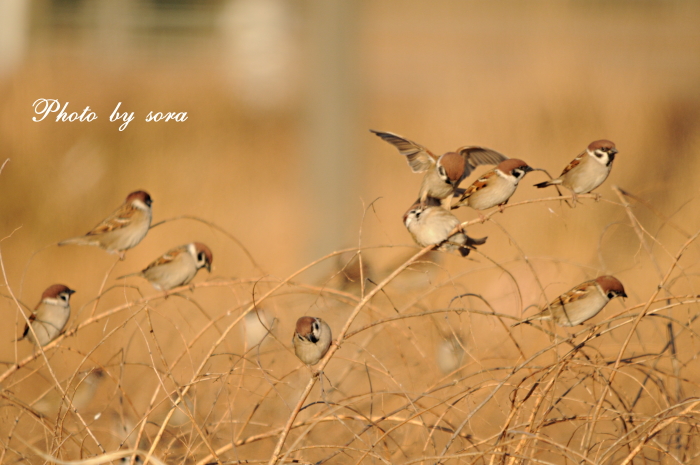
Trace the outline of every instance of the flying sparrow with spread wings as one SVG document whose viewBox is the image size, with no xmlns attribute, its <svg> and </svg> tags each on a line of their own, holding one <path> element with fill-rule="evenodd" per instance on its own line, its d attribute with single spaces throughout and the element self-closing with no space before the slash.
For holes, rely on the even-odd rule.
<svg viewBox="0 0 700 465">
<path fill-rule="evenodd" d="M 70 316 L 70 297 L 75 291 L 62 284 L 55 284 L 47 288 L 43 293 L 40 301 L 33 312 L 29 317 L 29 324 L 25 325 L 22 337 L 17 340 L 26 338 L 36 345 L 44 346 L 54 340 L 63 330 Z"/>
<path fill-rule="evenodd" d="M 295 332 L 292 340 L 296 355 L 301 361 L 307 365 L 316 365 L 327 352 L 330 346 L 332 337 L 331 330 L 327 323 L 318 317 L 303 316 L 297 320 L 296 325 Z"/>
<path fill-rule="evenodd" d="M 508 159 L 498 164 L 497 167 L 486 172 L 466 189 L 455 206 L 469 206 L 477 210 L 484 210 L 496 206 L 503 212 L 503 207 L 514 193 L 520 180 L 529 172 L 534 170 L 525 162 L 518 159 Z"/>
<path fill-rule="evenodd" d="M 515 326 L 535 320 L 550 320 L 559 325 L 569 327 L 578 325 L 597 315 L 607 304 L 611 300 L 617 297 L 627 297 L 622 283 L 616 278 L 612 276 L 601 276 L 595 279 L 580 284 L 557 298 L 537 314 L 511 326 Z"/>
<path fill-rule="evenodd" d="M 414 173 L 425 172 L 419 194 L 421 205 L 426 206 L 426 199 L 430 197 L 441 200 L 443 208 L 450 209 L 451 200 L 455 190 L 459 185 L 473 170 L 477 165 L 492 164 L 497 164 L 507 159 L 505 156 L 491 149 L 475 146 L 463 146 L 452 152 L 448 152 L 439 157 L 423 146 L 393 133 L 370 130 L 379 137 L 395 146 L 401 154 L 405 156 L 409 165 Z"/>
<path fill-rule="evenodd" d="M 591 143 L 586 149 L 567 165 L 558 178 L 536 184 L 535 187 L 542 188 L 554 185 L 560 185 L 572 191 L 574 204 L 576 203 L 576 194 L 583 194 L 591 192 L 603 183 L 610 173 L 615 156 L 618 152 L 613 142 L 608 140 L 598 140 Z"/>
<path fill-rule="evenodd" d="M 439 206 L 431 205 L 423 207 L 418 203 L 412 206 L 404 215 L 403 220 L 406 227 L 416 243 L 423 247 L 431 245 L 437 246 L 438 250 L 449 251 L 458 250 L 463 257 L 467 256 L 474 247 L 485 243 L 487 238 L 476 239 L 469 237 L 463 230 L 450 235 L 452 231 L 460 225 L 459 219 L 447 210 Z"/>
<path fill-rule="evenodd" d="M 166 291 L 189 283 L 195 276 L 200 269 L 205 268 L 210 272 L 213 259 L 212 251 L 204 244 L 198 242 L 194 242 L 171 249 L 153 262 L 140 272 L 122 276 L 117 279 L 133 276 L 140 276 L 146 279 L 158 290 Z"/>
<path fill-rule="evenodd" d="M 124 251 L 137 245 L 145 236 L 149 229 L 152 217 L 152 199 L 146 191 L 135 191 L 128 195 L 124 204 L 111 215 L 86 234 L 59 242 L 59 246 L 71 244 L 97 246 L 104 249 L 110 253 L 118 253 L 123 260 L 124 256 Z"/>
</svg>

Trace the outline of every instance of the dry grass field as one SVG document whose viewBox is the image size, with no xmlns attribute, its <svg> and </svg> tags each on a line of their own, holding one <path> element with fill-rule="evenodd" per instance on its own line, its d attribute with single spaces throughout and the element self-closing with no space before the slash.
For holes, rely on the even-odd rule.
<svg viewBox="0 0 700 465">
<path fill-rule="evenodd" d="M 20 61 L 0 74 L 0 313 L 7 323 L 0 326 L 0 464 L 141 462 L 176 464 L 300 463 L 305 464 L 700 464 L 700 240 L 700 3 L 654 1 L 524 2 L 422 1 L 286 2 L 280 0 L 80 2 L 37 0 L 28 3 L 26 40 Z M 400 220 L 421 184 L 395 149 L 370 133 L 369 128 L 399 133 L 440 153 L 464 145 L 485 145 L 556 175 L 593 139 L 608 138 L 620 149 L 610 176 L 598 190 L 600 202 L 586 195 L 574 209 L 556 198 L 556 190 L 531 187 L 547 178 L 540 171 L 528 174 L 503 213 L 488 211 L 483 224 L 468 207 L 455 211 L 472 236 L 489 240 L 468 258 L 417 248 Z M 88 231 L 137 188 L 152 194 L 155 226 L 123 261 L 94 247 L 56 246 L 59 241 Z M 580 326 L 565 329 L 542 322 L 510 327 L 579 282 L 604 274 L 618 276 L 630 297 L 612 301 L 598 316 Z M 160 293 L 141 278 L 115 279 L 141 269 L 169 248 L 196 240 L 208 244 L 214 255 L 212 274 L 201 271 L 190 286 Z M 41 350 L 18 338 L 43 289 L 56 282 L 76 288 L 66 332 Z M 335 342 L 316 376 L 296 358 L 290 342 L 296 319 L 303 315 L 320 316 L 331 325 Z M 33 101 L 53 97 L 78 112 L 88 105 L 99 115 L 95 122 L 33 122 Z M 188 112 L 186 122 L 144 122 L 149 111 Z M 117 103 L 137 116 L 123 132 L 108 118 Z"/>
</svg>

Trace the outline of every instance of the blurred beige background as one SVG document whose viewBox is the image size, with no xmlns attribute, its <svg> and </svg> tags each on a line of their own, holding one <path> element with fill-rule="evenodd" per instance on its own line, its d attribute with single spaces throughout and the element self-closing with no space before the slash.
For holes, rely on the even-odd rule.
<svg viewBox="0 0 700 465">
<path fill-rule="evenodd" d="M 136 188 L 147 189 L 155 199 L 155 221 L 187 213 L 217 223 L 242 241 L 269 273 L 284 275 L 335 249 L 356 245 L 364 207 L 375 200 L 376 213 L 367 214 L 363 242 L 367 244 L 406 244 L 410 241 L 399 219 L 417 191 L 421 176 L 412 174 L 396 150 L 370 134 L 368 128 L 394 131 L 441 152 L 466 144 L 486 145 L 557 174 L 591 139 L 611 138 L 621 150 L 613 174 L 599 192 L 610 198 L 609 185 L 618 183 L 671 214 L 698 193 L 694 175 L 697 161 L 700 81 L 700 8 L 695 2 L 550 2 L 522 3 L 440 2 L 285 2 L 276 0 L 83 2 L 75 0 L 4 1 L 4 17 L 0 94 L 2 100 L 0 157 L 12 159 L 2 174 L 2 232 L 22 226 L 2 247 L 11 281 L 16 282 L 31 253 L 51 243 L 87 231 Z M 27 293 L 31 296 L 48 281 L 82 279 L 110 259 L 95 251 L 50 248 L 35 257 L 28 272 Z M 156 230 L 129 256 L 131 265 L 147 262 L 161 247 L 204 235 L 216 250 L 231 244 L 204 227 L 181 222 Z M 531 253 L 559 255 L 560 234 L 545 243 L 540 240 L 565 211 L 547 215 L 546 206 L 536 206 L 502 217 L 507 226 L 522 224 L 522 217 L 536 216 L 519 238 Z M 88 104 L 100 117 L 93 123 L 31 122 L 33 101 L 39 98 L 55 98 L 79 113 Z M 234 247 L 217 255 L 216 271 L 226 276 L 250 272 L 250 265 Z M 187 111 L 189 119 L 185 123 L 143 121 L 149 111 Z M 122 133 L 107 119 L 117 103 L 137 117 Z M 530 188 L 540 177 L 531 173 L 513 200 L 552 194 Z M 87 253 L 92 259 L 60 271 L 46 264 Z M 686 206 L 685 218 L 697 211 Z"/>
<path fill-rule="evenodd" d="M 700 3 L 653 1 L 574 2 L 373 1 L 175 0 L 84 1 L 74 0 L 4 0 L 0 6 L 0 162 L 10 159 L 0 176 L 0 238 L 0 249 L 10 286 L 19 298 L 33 308 L 42 290 L 57 281 L 78 289 L 73 308 L 85 306 L 96 295 L 114 258 L 95 248 L 50 246 L 58 241 L 88 231 L 136 189 L 146 189 L 154 199 L 154 222 L 188 214 L 213 222 L 239 239 L 267 274 L 282 278 L 334 250 L 359 246 L 411 246 L 400 217 L 417 195 L 420 181 L 396 150 L 370 133 L 368 128 L 396 132 L 441 153 L 463 145 L 484 145 L 556 174 L 594 139 L 611 138 L 620 150 L 609 179 L 596 191 L 608 200 L 619 201 L 609 187 L 616 184 L 640 197 L 691 233 L 699 229 L 700 115 Z M 503 313 L 518 315 L 526 306 L 545 302 L 521 256 L 532 259 L 550 300 L 577 283 L 603 273 L 615 273 L 624 283 L 633 305 L 644 300 L 659 278 L 649 258 L 641 249 L 623 208 L 587 200 L 574 210 L 556 203 L 526 205 L 493 217 L 508 233 L 493 224 L 475 225 L 469 232 L 490 239 L 480 250 L 521 279 L 522 302 L 515 298 L 516 290 L 498 269 L 469 278 L 459 290 L 482 293 Z M 169 248 L 196 239 L 214 250 L 214 278 L 262 276 L 237 245 L 221 233 L 199 222 L 180 220 L 157 227 L 116 266 L 106 285 L 115 284 L 113 277 L 138 270 Z M 32 103 L 39 98 L 57 99 L 79 113 L 87 105 L 100 116 L 92 123 L 32 122 Z M 661 245 L 653 246 L 663 269 L 684 238 L 644 208 L 634 208 Z M 14 322 L 0 328 L 0 353 L 4 361 L 15 358 L 15 346 L 9 342 L 23 326 L 9 302 L 0 308 Z M 376 280 L 411 249 L 398 247 L 367 252 Z M 527 175 L 511 202 L 554 195 L 554 190 L 537 190 L 531 185 L 544 179 L 542 172 Z M 460 272 L 490 265 L 482 257 L 469 262 L 452 255 L 443 259 L 446 269 Z M 122 133 L 108 118 L 117 103 L 137 117 Z M 187 122 L 144 122 L 149 111 L 188 112 Z M 332 270 L 333 260 L 299 277 L 301 282 L 324 283 Z M 219 314 L 233 305 L 225 292 L 209 298 L 211 314 Z M 494 346 L 487 330 L 471 336 L 476 351 L 488 352 Z M 691 261 L 681 292 L 695 291 L 697 266 Z M 323 302 L 305 301 L 293 316 L 323 307 Z M 477 215 L 465 208 L 456 214 L 465 221 Z M 285 342 L 292 323 L 283 320 L 281 334 Z M 154 291 L 144 282 L 133 282 L 147 294 Z M 18 346 L 23 355 L 32 351 L 26 344 Z"/>
</svg>

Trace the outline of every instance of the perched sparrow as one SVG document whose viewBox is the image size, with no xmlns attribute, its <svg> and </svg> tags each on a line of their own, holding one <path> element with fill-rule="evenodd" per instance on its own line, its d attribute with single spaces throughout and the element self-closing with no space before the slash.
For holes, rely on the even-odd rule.
<svg viewBox="0 0 700 465">
<path fill-rule="evenodd" d="M 338 278 L 333 281 L 337 281 L 341 290 L 351 292 L 355 292 L 362 288 L 363 281 L 367 282 L 371 277 L 373 271 L 368 257 L 362 256 L 360 261 L 360 255 L 355 252 L 347 252 L 336 256 L 336 270 L 333 276 Z"/>
<path fill-rule="evenodd" d="M 473 146 L 463 146 L 452 152 L 448 152 L 439 157 L 421 145 L 392 133 L 369 130 L 379 137 L 395 146 L 407 159 L 409 165 L 414 173 L 425 172 L 419 194 L 421 204 L 425 207 L 427 196 L 442 200 L 442 207 L 449 209 L 451 200 L 455 190 L 458 186 L 473 170 L 477 165 L 492 164 L 497 164 L 507 159 L 504 155 L 488 148 Z"/>
<path fill-rule="evenodd" d="M 297 320 L 295 333 L 292 340 L 297 357 L 307 365 L 316 365 L 327 352 L 330 346 L 332 337 L 331 330 L 327 323 L 318 317 L 303 316 Z"/>
<path fill-rule="evenodd" d="M 94 397 L 99 386 L 106 376 L 104 371 L 99 367 L 93 369 L 86 373 L 81 373 L 75 386 L 66 387 L 66 392 L 71 399 L 73 407 L 82 413 L 83 409 L 87 408 Z M 55 388 L 47 393 L 33 404 L 35 410 L 45 416 L 52 416 L 56 415 L 63 403 L 64 408 L 68 409 L 71 405 L 67 401 Z"/>
<path fill-rule="evenodd" d="M 111 215 L 85 235 L 69 239 L 59 242 L 59 246 L 70 244 L 97 246 L 106 250 L 110 253 L 119 253 L 121 258 L 124 259 L 124 251 L 137 245 L 145 236 L 149 229 L 152 216 L 151 204 L 152 200 L 149 194 L 144 191 L 137 191 L 129 194 L 126 199 L 125 203 L 121 206 Z"/>
<path fill-rule="evenodd" d="M 588 148 L 580 154 L 570 163 L 565 168 L 559 177 L 555 179 L 536 184 L 535 187 L 542 188 L 553 185 L 560 185 L 572 191 L 575 204 L 576 195 L 588 193 L 595 189 L 603 183 L 610 173 L 615 156 L 618 152 L 614 143 L 608 140 L 598 140 L 589 144 Z"/>
<path fill-rule="evenodd" d="M 514 193 L 520 180 L 529 172 L 533 170 L 526 162 L 518 159 L 508 159 L 498 164 L 496 168 L 488 171 L 467 188 L 457 204 L 457 206 L 469 206 L 477 210 L 484 210 L 498 205 L 502 212 L 503 207 Z"/>
<path fill-rule="evenodd" d="M 622 283 L 613 276 L 601 276 L 595 279 L 580 284 L 551 302 L 548 307 L 544 307 L 539 313 L 533 316 L 513 325 L 514 326 L 534 320 L 552 320 L 560 326 L 575 326 L 582 323 L 598 314 L 610 300 L 616 297 L 627 297 Z"/>
<path fill-rule="evenodd" d="M 140 272 L 122 276 L 117 279 L 133 276 L 140 276 L 146 279 L 158 290 L 169 290 L 189 283 L 195 276 L 199 269 L 206 267 L 210 273 L 213 259 L 211 250 L 205 244 L 194 242 L 173 248 L 151 263 Z"/>
<path fill-rule="evenodd" d="M 438 345 L 436 356 L 437 365 L 443 374 L 448 374 L 453 372 L 461 366 L 464 358 L 465 353 L 464 346 L 465 344 L 460 337 L 450 335 Z"/>
<path fill-rule="evenodd" d="M 244 324 L 241 328 L 247 343 L 248 350 L 262 343 L 267 339 L 274 339 L 271 337 L 266 337 L 271 334 L 275 320 L 268 316 L 268 312 L 261 308 L 257 308 L 244 316 Z"/>
<path fill-rule="evenodd" d="M 33 312 L 29 317 L 29 323 L 36 334 L 36 339 L 28 325 L 26 325 L 22 336 L 19 340 L 26 338 L 36 345 L 43 346 L 55 339 L 61 332 L 64 328 L 70 316 L 70 297 L 75 291 L 64 285 L 56 284 L 47 288 L 42 295 L 41 300 Z"/>
<path fill-rule="evenodd" d="M 457 232 L 450 236 L 449 235 L 460 223 L 459 219 L 451 213 L 443 208 L 436 206 L 429 206 L 423 207 L 415 203 L 404 215 L 403 220 L 406 227 L 416 243 L 423 247 L 431 245 L 439 246 L 438 250 L 450 251 L 458 250 L 463 257 L 467 256 L 472 248 L 476 245 L 485 244 L 486 238 L 475 239 L 468 236 L 462 231 Z"/>
</svg>

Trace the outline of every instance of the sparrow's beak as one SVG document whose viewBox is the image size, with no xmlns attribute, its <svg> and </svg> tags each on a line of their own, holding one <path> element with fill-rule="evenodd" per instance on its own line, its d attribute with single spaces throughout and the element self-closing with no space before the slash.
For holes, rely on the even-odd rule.
<svg viewBox="0 0 700 465">
<path fill-rule="evenodd" d="M 212 267 L 211 263 L 208 262 L 206 265 L 207 270 L 210 274 L 211 272 L 211 267 Z"/>
<path fill-rule="evenodd" d="M 70 289 L 69 288 L 66 292 L 70 295 L 74 294 L 77 291 Z"/>
<path fill-rule="evenodd" d="M 526 173 L 530 172 L 535 170 L 535 169 L 529 166 L 525 166 L 521 169 Z"/>
<path fill-rule="evenodd" d="M 615 148 L 613 148 L 608 152 L 612 155 L 614 155 L 618 153 L 618 150 Z"/>
<path fill-rule="evenodd" d="M 627 298 L 628 297 L 626 293 L 624 292 L 623 291 L 621 295 L 620 293 L 620 297 L 625 298 Z"/>
</svg>

